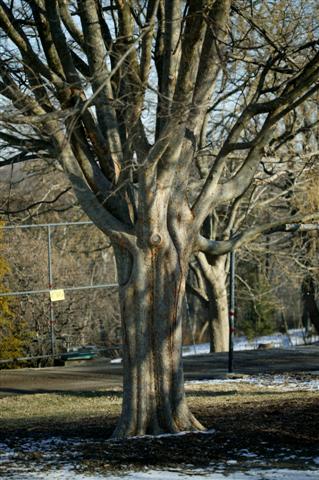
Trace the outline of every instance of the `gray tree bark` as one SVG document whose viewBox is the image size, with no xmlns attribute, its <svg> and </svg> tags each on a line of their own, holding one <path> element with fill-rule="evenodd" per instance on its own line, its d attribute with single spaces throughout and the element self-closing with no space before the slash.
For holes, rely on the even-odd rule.
<svg viewBox="0 0 319 480">
<path fill-rule="evenodd" d="M 209 321 L 211 333 L 210 338 L 210 352 L 227 352 L 229 348 L 229 334 L 228 295 L 226 283 L 223 277 L 221 278 L 212 280 L 211 284 L 212 292 L 213 292 L 209 304 Z"/>
<path fill-rule="evenodd" d="M 201 273 L 204 277 L 205 287 L 207 292 L 207 296 L 209 307 L 209 315 L 210 351 L 213 352 L 224 352 L 228 351 L 229 345 L 229 328 L 228 305 L 227 279 L 226 264 L 226 256 L 224 255 L 215 257 L 210 263 L 204 254 L 198 254 L 197 257 L 200 267 Z"/>
<path fill-rule="evenodd" d="M 121 418 L 114 433 L 115 437 L 169 432 L 174 433 L 179 431 L 203 429 L 201 425 L 190 412 L 185 398 L 182 362 L 182 322 L 187 264 L 183 255 L 170 240 L 165 246 L 139 249 L 132 255 L 118 248 L 115 249 L 119 274 L 123 338 L 123 370 L 124 374 L 123 391 L 123 408 Z"/>
</svg>

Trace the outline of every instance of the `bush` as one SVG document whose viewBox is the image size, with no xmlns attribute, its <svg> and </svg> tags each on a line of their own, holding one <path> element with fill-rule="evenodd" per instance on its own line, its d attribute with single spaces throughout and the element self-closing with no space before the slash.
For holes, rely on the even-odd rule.
<svg viewBox="0 0 319 480">
<path fill-rule="evenodd" d="M 17 323 L 13 314 L 10 308 L 10 297 L 2 296 L 0 299 L 0 359 L 15 359 L 24 355 L 27 347 L 30 343 L 32 335 L 28 328 L 26 322 L 22 322 Z M 7 289 L 4 287 L 3 282 L 4 277 L 11 271 L 6 261 L 1 255 L 1 250 L 0 251 L 0 291 L 4 293 Z M 1 249 L 2 234 L 2 229 L 0 229 L 0 247 Z M 1 222 L 0 226 L 4 224 Z"/>
</svg>

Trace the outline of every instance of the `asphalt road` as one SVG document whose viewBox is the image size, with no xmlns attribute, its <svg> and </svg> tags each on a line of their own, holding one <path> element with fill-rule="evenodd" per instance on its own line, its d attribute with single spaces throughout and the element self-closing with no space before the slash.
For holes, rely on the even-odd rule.
<svg viewBox="0 0 319 480">
<path fill-rule="evenodd" d="M 122 383 L 122 364 L 109 363 L 104 359 L 98 359 L 84 364 L 71 364 L 64 367 L 56 367 L 37 369 L 0 370 L 0 397 L 17 394 L 21 394 L 74 391 L 91 391 L 108 388 L 120 388 Z M 280 349 L 234 352 L 234 374 L 246 374 L 300 372 L 319 372 L 319 345 L 292 348 L 287 350 Z M 228 354 L 222 353 L 184 357 L 185 380 L 208 379 L 226 377 L 228 366 Z"/>
</svg>

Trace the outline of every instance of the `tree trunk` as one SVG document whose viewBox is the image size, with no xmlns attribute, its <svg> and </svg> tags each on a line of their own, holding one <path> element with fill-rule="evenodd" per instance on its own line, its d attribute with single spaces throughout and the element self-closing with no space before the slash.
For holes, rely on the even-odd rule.
<svg viewBox="0 0 319 480">
<path fill-rule="evenodd" d="M 229 325 L 228 302 L 226 279 L 226 273 L 221 262 L 211 267 L 212 270 L 209 285 L 211 292 L 209 306 L 210 339 L 210 352 L 227 352 L 229 348 Z"/>
<path fill-rule="evenodd" d="M 133 256 L 115 247 L 120 287 L 119 291 L 121 307 L 123 338 L 123 405 L 121 417 L 114 433 L 115 438 L 147 434 L 172 433 L 203 428 L 190 412 L 185 399 L 182 363 L 182 318 L 187 264 L 177 252 L 171 241 L 165 248 L 139 248 Z"/>
<path fill-rule="evenodd" d="M 205 279 L 206 287 L 206 291 L 208 295 L 209 309 L 208 327 L 210 336 L 210 352 L 226 352 L 229 348 L 229 327 L 228 304 L 227 285 L 226 281 L 227 277 L 226 266 L 226 256 L 222 255 L 211 258 L 207 258 L 205 254 L 201 253 L 196 256 Z"/>
</svg>

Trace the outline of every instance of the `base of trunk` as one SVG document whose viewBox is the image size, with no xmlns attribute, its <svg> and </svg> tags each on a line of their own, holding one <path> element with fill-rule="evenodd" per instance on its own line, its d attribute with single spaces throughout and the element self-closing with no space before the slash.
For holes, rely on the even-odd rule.
<svg viewBox="0 0 319 480">
<path fill-rule="evenodd" d="M 113 435 L 116 438 L 149 434 L 174 433 L 189 430 L 203 430 L 202 426 L 191 413 L 187 405 L 184 390 L 184 382 L 182 362 L 182 321 L 185 292 L 186 267 L 182 263 L 173 244 L 169 242 L 164 249 L 145 249 L 138 252 L 134 258 L 131 274 L 128 282 L 119 288 L 121 309 L 123 337 L 123 398 L 122 415 Z"/>
<path fill-rule="evenodd" d="M 202 431 L 206 429 L 200 423 L 192 414 L 187 407 L 182 409 L 185 410 L 183 414 L 179 413 L 164 414 L 162 411 L 158 412 L 154 412 L 150 419 L 143 422 L 139 421 L 138 417 L 143 417 L 143 414 L 139 416 L 139 412 L 136 412 L 137 415 L 123 414 L 123 413 L 113 434 L 112 437 L 116 439 L 135 436 L 168 434 L 175 434 L 187 431 Z M 135 420 L 131 419 L 135 416 Z"/>
</svg>

